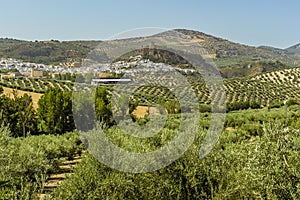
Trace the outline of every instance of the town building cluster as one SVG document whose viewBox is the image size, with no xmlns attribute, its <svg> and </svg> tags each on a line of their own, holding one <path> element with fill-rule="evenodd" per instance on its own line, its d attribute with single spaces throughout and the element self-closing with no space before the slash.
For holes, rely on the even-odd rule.
<svg viewBox="0 0 300 200">
<path fill-rule="evenodd" d="M 178 70 L 176 71 L 192 72 L 195 70 L 191 69 L 185 69 L 175 68 L 163 63 L 155 63 L 149 60 L 142 59 L 142 56 L 130 57 L 129 61 L 120 61 L 110 64 L 104 63 L 98 63 L 88 60 L 84 60 L 82 66 L 78 67 L 70 67 L 54 65 L 49 65 L 32 63 L 24 62 L 23 61 L 11 58 L 0 58 L 0 64 L 1 78 L 6 77 L 10 77 L 14 78 L 23 77 L 40 78 L 44 77 L 46 73 L 51 75 L 60 74 L 64 74 L 68 73 L 73 74 L 101 73 L 113 73 L 117 74 L 124 73 L 129 75 L 133 75 L 140 72 L 144 72 L 148 73 L 157 71 L 168 72 Z"/>
</svg>

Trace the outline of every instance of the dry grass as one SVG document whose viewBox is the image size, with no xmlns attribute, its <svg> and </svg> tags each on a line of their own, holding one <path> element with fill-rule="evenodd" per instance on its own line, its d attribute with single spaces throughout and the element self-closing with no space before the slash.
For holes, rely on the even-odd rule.
<svg viewBox="0 0 300 200">
<path fill-rule="evenodd" d="M 136 117 L 139 118 L 143 118 L 147 113 L 148 115 L 149 109 L 149 107 L 147 106 L 137 106 L 135 110 L 134 110 L 132 114 Z"/>
<path fill-rule="evenodd" d="M 136 117 L 139 118 L 144 118 L 147 114 L 154 115 L 160 115 L 160 112 L 158 108 L 157 107 L 149 106 L 137 106 L 135 110 L 134 110 L 132 114 Z"/>
<path fill-rule="evenodd" d="M 33 106 L 36 110 L 38 106 L 38 101 L 41 97 L 43 94 L 31 92 L 19 90 L 15 90 L 17 91 L 17 96 L 23 96 L 25 93 L 32 97 L 33 102 Z M 9 97 L 13 97 L 13 91 L 14 89 L 6 87 L 3 87 L 3 94 L 9 96 Z"/>
</svg>

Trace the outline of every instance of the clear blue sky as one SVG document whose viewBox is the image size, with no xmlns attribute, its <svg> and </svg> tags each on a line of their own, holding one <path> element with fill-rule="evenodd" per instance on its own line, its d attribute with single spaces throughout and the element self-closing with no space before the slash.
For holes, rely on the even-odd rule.
<svg viewBox="0 0 300 200">
<path fill-rule="evenodd" d="M 32 40 L 47 40 L 52 39 L 67 40 L 90 39 L 106 39 L 119 32 L 135 28 L 147 27 L 180 28 L 193 29 L 234 41 L 250 45 L 269 45 L 277 47 L 285 48 L 300 42 L 300 0 L 294 0 L 193 0 L 186 0 L 182 1 L 172 0 L 61 0 L 5 0 L 0 2 L 0 37 L 5 37 Z"/>
</svg>

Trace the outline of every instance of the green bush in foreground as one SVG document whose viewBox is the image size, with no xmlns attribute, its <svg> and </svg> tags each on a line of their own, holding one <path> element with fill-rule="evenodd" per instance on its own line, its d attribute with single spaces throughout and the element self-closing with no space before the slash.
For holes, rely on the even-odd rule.
<svg viewBox="0 0 300 200">
<path fill-rule="evenodd" d="M 296 130 L 285 131 L 282 124 L 274 120 L 273 122 L 264 124 L 261 129 L 261 135 L 256 134 L 249 138 L 239 139 L 245 132 L 238 129 L 234 132 L 224 132 L 215 148 L 203 159 L 199 159 L 198 155 L 204 133 L 202 129 L 195 142 L 181 158 L 167 167 L 151 173 L 135 174 L 124 173 L 112 169 L 100 163 L 91 156 L 87 156 L 79 165 L 76 169 L 75 174 L 65 181 L 54 193 L 54 199 L 300 199 L 300 132 Z"/>
<path fill-rule="evenodd" d="M 8 128 L 1 128 L 0 129 L 0 182 L 7 183 L 0 188 L 0 199 L 6 199 L 5 195 L 10 195 L 9 199 L 35 199 L 38 193 L 41 189 L 42 184 L 50 173 L 58 170 L 58 165 L 61 157 L 71 157 L 76 153 L 80 153 L 82 147 L 78 146 L 80 141 L 76 133 L 70 133 L 60 136 L 47 135 L 31 136 L 24 138 L 14 138 L 10 137 L 11 134 Z"/>
</svg>

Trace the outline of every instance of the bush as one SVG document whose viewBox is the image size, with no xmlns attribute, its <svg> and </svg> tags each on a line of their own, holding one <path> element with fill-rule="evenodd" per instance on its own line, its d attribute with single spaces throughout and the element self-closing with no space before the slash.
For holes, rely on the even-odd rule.
<svg viewBox="0 0 300 200">
<path fill-rule="evenodd" d="M 248 135 L 255 136 L 261 136 L 262 134 L 262 125 L 254 123 L 250 123 L 252 124 L 243 124 L 240 129 L 245 131 L 246 132 L 250 134 Z"/>
<path fill-rule="evenodd" d="M 297 99 L 291 99 L 287 101 L 286 104 L 288 107 L 294 105 L 299 105 L 300 103 Z"/>
<path fill-rule="evenodd" d="M 279 108 L 283 106 L 285 104 L 282 102 L 277 101 L 277 102 L 270 103 L 270 105 L 268 107 L 269 109 L 274 108 Z"/>
<path fill-rule="evenodd" d="M 253 102 L 250 103 L 250 108 L 255 109 L 259 109 L 261 107 L 259 103 L 253 101 Z"/>
<path fill-rule="evenodd" d="M 134 174 L 120 172 L 112 169 L 102 164 L 91 156 L 86 157 L 77 167 L 74 175 L 65 180 L 59 188 L 54 192 L 54 199 L 167 199 L 300 199 L 300 170 L 299 155 L 300 147 L 299 143 L 300 133 L 292 130 L 287 132 L 283 129 L 283 125 L 276 120 L 263 126 L 246 126 L 231 133 L 222 135 L 218 143 L 210 153 L 204 159 L 199 159 L 199 150 L 205 132 L 201 129 L 193 144 L 185 154 L 179 159 L 167 167 L 161 169 L 150 173 Z M 247 131 L 254 135 L 250 138 L 240 139 L 242 134 L 248 134 Z M 258 129 L 261 131 L 259 135 L 255 134 Z M 124 141 L 119 140 L 120 144 Z"/>
<path fill-rule="evenodd" d="M 227 110 L 228 112 L 238 110 L 244 110 L 250 108 L 250 103 L 248 102 L 235 102 L 227 104 Z"/>
<path fill-rule="evenodd" d="M 41 188 L 41 184 L 45 181 L 49 173 L 57 171 L 59 162 L 61 162 L 61 157 L 71 157 L 76 153 L 80 153 L 83 147 L 80 144 L 79 139 L 76 133 L 70 133 L 60 136 L 47 135 L 31 136 L 24 138 L 13 138 L 9 137 L 9 132 L 7 128 L 0 128 L 0 160 L 1 158 L 0 167 L 0 181 L 9 181 L 5 188 L 6 193 L 13 195 L 13 199 L 35 199 L 38 192 Z M 0 198 L 1 196 L 1 187 L 0 189 Z"/>
<path fill-rule="evenodd" d="M 212 110 L 211 106 L 210 105 L 202 104 L 199 106 L 199 112 L 202 113 L 209 112 L 209 114 Z"/>
</svg>

